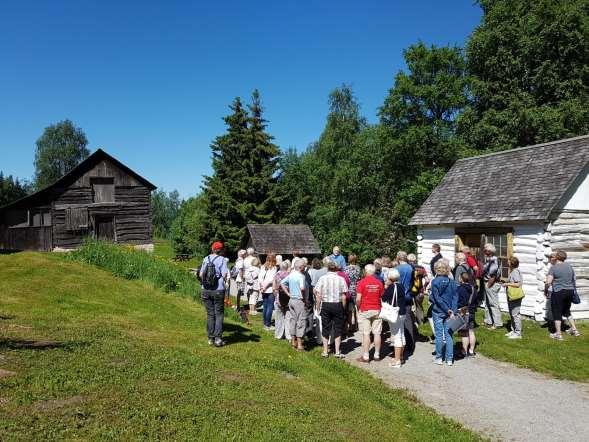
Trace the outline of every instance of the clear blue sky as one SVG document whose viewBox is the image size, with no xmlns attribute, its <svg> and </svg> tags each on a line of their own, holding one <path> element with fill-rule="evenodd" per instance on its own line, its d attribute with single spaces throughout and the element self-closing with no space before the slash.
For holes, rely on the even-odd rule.
<svg viewBox="0 0 589 442">
<path fill-rule="evenodd" d="M 376 121 L 376 111 L 392 85 L 395 73 L 404 67 L 402 50 L 419 39 L 428 44 L 462 44 L 481 18 L 480 8 L 471 0 L 435 1 L 368 0 L 308 1 L 301 0 L 170 1 L 28 1 L 3 2 L 0 9 L 0 171 L 29 179 L 33 174 L 34 143 L 47 125 L 68 118 L 85 131 L 91 151 L 101 147 L 165 190 L 178 189 L 184 198 L 197 192 L 203 174 L 210 173 L 210 142 L 225 130 L 222 119 L 235 95 L 248 100 L 253 88 L 260 89 L 271 133 L 281 148 L 294 147 L 301 150 L 319 137 L 325 122 L 328 92 L 343 83 L 351 83 L 369 121 Z"/>
</svg>

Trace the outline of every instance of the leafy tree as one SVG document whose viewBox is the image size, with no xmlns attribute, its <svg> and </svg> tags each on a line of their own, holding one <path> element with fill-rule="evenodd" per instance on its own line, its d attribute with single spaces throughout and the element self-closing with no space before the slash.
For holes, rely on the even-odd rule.
<svg viewBox="0 0 589 442">
<path fill-rule="evenodd" d="M 71 121 L 67 119 L 47 127 L 41 137 L 37 140 L 34 164 L 35 166 L 35 188 L 40 189 L 46 187 L 56 181 L 75 167 L 83 160 L 89 156 L 89 151 L 86 146 L 88 142 L 84 133 L 81 128 L 75 127 Z"/>
<path fill-rule="evenodd" d="M 26 196 L 30 191 L 31 186 L 27 183 L 21 183 L 18 178 L 13 178 L 12 174 L 6 177 L 5 178 L 1 170 L 0 173 L 0 207 L 4 206 Z"/>
<path fill-rule="evenodd" d="M 589 132 L 589 63 L 589 29 L 588 8 L 586 0 L 480 0 L 483 16 L 481 23 L 473 32 L 466 46 L 467 66 L 471 76 L 471 102 L 460 120 L 460 134 L 469 146 L 479 150 L 498 150 L 534 144 Z"/>
<path fill-rule="evenodd" d="M 181 201 L 177 190 L 167 193 L 163 190 L 156 190 L 152 195 L 152 218 L 153 232 L 155 237 L 164 238 L 169 238 L 172 224 L 178 215 L 180 209 Z"/>
<path fill-rule="evenodd" d="M 207 211 L 206 201 L 202 194 L 191 198 L 182 202 L 177 216 L 172 223 L 170 234 L 173 247 L 176 253 L 181 254 L 188 254 L 194 256 L 203 256 L 207 254 L 208 250 L 208 246 L 205 228 L 207 217 Z"/>
</svg>

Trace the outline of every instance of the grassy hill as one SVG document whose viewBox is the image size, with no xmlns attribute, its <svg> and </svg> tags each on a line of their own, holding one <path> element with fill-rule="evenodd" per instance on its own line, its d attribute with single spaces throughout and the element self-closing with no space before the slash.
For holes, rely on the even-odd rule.
<svg viewBox="0 0 589 442">
<path fill-rule="evenodd" d="M 380 437 L 385 440 L 472 440 L 478 437 L 424 407 L 403 392 L 391 390 L 363 372 L 340 361 L 320 359 L 316 352 L 298 354 L 255 327 L 253 331 L 231 320 L 227 325 L 229 345 L 221 349 L 208 347 L 204 330 L 205 315 L 202 306 L 190 299 L 161 292 L 142 282 L 119 279 L 95 267 L 68 261 L 63 256 L 35 253 L 0 255 L 0 369 L 0 411 L 0 440 L 67 439 L 219 439 L 292 440 L 314 439 L 335 440 L 365 440 Z"/>
</svg>

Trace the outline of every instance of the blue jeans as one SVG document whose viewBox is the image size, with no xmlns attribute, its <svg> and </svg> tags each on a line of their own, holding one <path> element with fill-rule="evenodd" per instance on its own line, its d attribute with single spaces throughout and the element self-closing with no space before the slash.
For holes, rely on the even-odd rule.
<svg viewBox="0 0 589 442">
<path fill-rule="evenodd" d="M 445 345 L 445 358 L 446 362 L 453 361 L 453 343 L 452 332 L 448 328 L 446 319 L 446 315 L 434 312 L 432 316 L 434 324 L 435 340 L 435 355 L 436 359 L 442 359 L 442 353 L 444 345 Z M 445 344 L 443 342 L 444 336 L 446 340 Z"/>
<path fill-rule="evenodd" d="M 224 315 L 224 290 L 203 290 L 201 295 L 207 314 L 207 334 L 209 339 L 221 340 L 222 336 Z"/>
<path fill-rule="evenodd" d="M 271 325 L 272 316 L 274 308 L 275 297 L 273 293 L 263 293 L 263 320 L 264 326 L 270 327 Z"/>
</svg>

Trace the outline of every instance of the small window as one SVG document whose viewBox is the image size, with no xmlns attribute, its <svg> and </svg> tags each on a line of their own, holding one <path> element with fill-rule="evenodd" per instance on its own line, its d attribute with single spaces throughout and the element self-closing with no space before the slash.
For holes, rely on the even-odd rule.
<svg viewBox="0 0 589 442">
<path fill-rule="evenodd" d="M 93 203 L 106 203 L 115 201 L 114 194 L 114 178 L 104 177 L 91 177 L 91 183 L 93 194 Z"/>
<path fill-rule="evenodd" d="M 472 255 L 477 257 L 480 261 L 484 261 L 484 257 L 482 249 L 485 243 L 492 243 L 496 248 L 496 255 L 499 261 L 502 278 L 507 278 L 509 273 L 508 260 L 512 252 L 512 233 L 506 229 L 489 229 L 487 232 L 479 230 L 456 230 L 456 252 L 460 251 L 462 246 L 466 245 L 470 247 Z"/>
<path fill-rule="evenodd" d="M 49 211 L 44 211 L 43 214 L 43 218 L 42 222 L 44 226 L 51 226 L 52 224 L 52 219 L 51 212 Z"/>
</svg>

